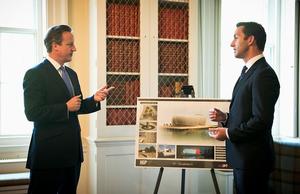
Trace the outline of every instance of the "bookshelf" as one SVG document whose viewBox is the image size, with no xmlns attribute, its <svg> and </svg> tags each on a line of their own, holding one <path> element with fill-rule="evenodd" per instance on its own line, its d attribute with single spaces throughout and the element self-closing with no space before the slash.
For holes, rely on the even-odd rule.
<svg viewBox="0 0 300 194">
<path fill-rule="evenodd" d="M 134 169 L 132 163 L 134 156 L 135 139 L 138 135 L 136 128 L 136 116 L 137 110 L 136 97 L 176 97 L 176 91 L 184 84 L 193 84 L 196 90 L 201 69 L 199 50 L 200 28 L 200 0 L 89 0 L 90 40 L 90 89 L 93 91 L 106 84 L 115 86 L 105 101 L 101 103 L 101 110 L 94 114 L 90 114 L 88 146 L 91 193 L 131 193 L 153 193 L 153 188 L 149 186 L 149 181 L 145 181 L 140 184 L 135 184 L 141 180 L 152 180 L 156 170 L 147 172 Z M 175 173 L 170 178 L 175 181 L 179 179 Z M 177 188 L 173 188 L 172 193 L 176 192 Z M 100 180 L 107 180 L 108 184 Z M 129 181 L 128 176 L 132 177 Z"/>
<path fill-rule="evenodd" d="M 110 86 L 116 87 L 107 98 L 106 103 L 106 126 L 113 126 L 136 125 L 136 101 L 137 97 L 145 95 L 150 96 L 167 97 L 176 97 L 180 91 L 181 85 L 187 85 L 189 81 L 189 0 L 158 0 L 154 1 L 142 0 L 107 0 L 105 4 L 106 8 L 106 83 Z M 145 19 L 141 12 L 148 12 L 145 8 L 140 6 L 141 3 L 148 3 L 152 6 L 158 8 L 156 13 L 151 12 L 150 15 L 151 20 L 157 18 L 156 23 L 149 23 L 149 25 L 158 25 L 149 27 L 157 30 L 155 36 L 148 31 L 140 32 L 141 20 Z M 141 38 L 146 38 L 150 39 L 148 44 L 158 45 L 156 49 L 148 53 L 157 52 L 157 57 L 149 57 L 150 62 L 144 66 L 141 63 L 141 52 L 145 52 L 145 47 L 141 48 Z M 141 82 L 142 72 L 150 74 L 149 83 L 145 84 Z M 141 68 L 152 69 L 146 65 L 157 65 L 157 72 L 149 71 L 141 71 Z M 143 93 L 143 87 L 147 87 L 156 88 L 157 92 Z M 158 38 L 150 40 L 151 36 Z"/>
<path fill-rule="evenodd" d="M 158 67 L 158 97 L 176 97 L 179 95 L 181 86 L 188 84 L 188 65 L 189 57 L 188 47 L 189 11 L 189 5 L 188 0 L 160 0 L 158 7 Z"/>
<path fill-rule="evenodd" d="M 106 114 L 106 126 L 123 125 L 134 125 L 136 122 L 136 99 L 140 94 L 140 53 L 139 22 L 140 18 L 139 7 L 139 0 L 106 0 L 106 52 L 106 83 L 117 88 L 111 92 L 107 99 Z"/>
</svg>

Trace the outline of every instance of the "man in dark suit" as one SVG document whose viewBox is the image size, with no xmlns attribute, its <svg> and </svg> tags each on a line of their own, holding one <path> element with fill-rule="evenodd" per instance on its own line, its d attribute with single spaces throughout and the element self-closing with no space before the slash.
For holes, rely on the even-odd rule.
<svg viewBox="0 0 300 194">
<path fill-rule="evenodd" d="M 243 59 L 245 63 L 245 67 L 233 90 L 229 113 L 223 112 L 215 107 L 209 111 L 209 116 L 212 121 L 216 121 L 223 125 L 215 129 L 210 129 L 210 133 L 213 138 L 221 141 L 226 140 L 227 162 L 233 169 L 235 188 L 238 194 L 264 194 L 268 193 L 268 183 L 270 174 L 274 166 L 275 157 L 273 145 L 273 140 L 271 132 L 273 122 L 275 105 L 279 95 L 280 85 L 277 77 L 274 71 L 264 58 L 263 53 L 266 40 L 266 34 L 264 29 L 261 25 L 254 22 L 242 22 L 235 25 L 237 26 L 231 46 L 234 50 L 235 57 Z"/>
<path fill-rule="evenodd" d="M 48 55 L 44 61 L 27 71 L 23 79 L 24 99 L 25 113 L 28 120 L 33 122 L 34 126 L 29 149 L 26 167 L 30 169 L 30 183 L 28 193 L 33 194 L 75 194 L 80 174 L 80 168 L 83 161 L 83 155 L 81 139 L 81 131 L 78 118 L 78 114 L 85 114 L 94 112 L 100 110 L 100 101 L 104 100 L 108 94 L 108 90 L 106 86 L 97 91 L 93 96 L 83 99 L 79 81 L 76 72 L 64 64 L 72 60 L 72 56 L 76 49 L 71 28 L 66 25 L 59 25 L 50 28 L 44 40 Z"/>
</svg>

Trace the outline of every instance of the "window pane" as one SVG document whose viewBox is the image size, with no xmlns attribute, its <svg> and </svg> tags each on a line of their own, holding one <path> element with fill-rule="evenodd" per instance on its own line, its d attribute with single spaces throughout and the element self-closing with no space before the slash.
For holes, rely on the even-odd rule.
<svg viewBox="0 0 300 194">
<path fill-rule="evenodd" d="M 267 25 L 268 4 L 268 0 L 254 0 L 250 1 L 246 0 L 227 0 L 222 3 L 221 30 L 221 59 L 220 82 L 220 98 L 231 98 L 233 88 L 235 83 L 238 78 L 244 64 L 243 60 L 235 58 L 233 50 L 230 46 L 231 42 L 233 39 L 234 32 L 236 28 L 236 23 L 244 21 L 255 21 L 262 24 L 267 29 Z M 255 14 L 253 14 L 253 10 L 255 10 Z"/>
<path fill-rule="evenodd" d="M 0 26 L 3 27 L 10 27 L 29 28 L 33 28 L 34 26 L 34 4 L 33 0 L 0 0 Z"/>
<path fill-rule="evenodd" d="M 266 42 L 264 55 L 279 77 L 278 65 L 278 61 L 276 61 L 274 50 L 275 46 L 275 38 L 276 32 L 272 23 L 276 17 L 270 15 L 274 14 L 274 2 L 267 0 L 254 0 L 250 1 L 244 0 L 227 0 L 222 3 L 221 30 L 221 54 L 220 77 L 220 98 L 231 98 L 233 87 L 238 78 L 244 64 L 244 60 L 235 58 L 233 50 L 230 46 L 232 41 L 237 22 L 254 21 L 263 25 L 267 34 L 267 42 Z M 280 134 L 280 129 L 285 129 L 286 127 L 280 127 L 284 125 L 291 129 L 292 129 L 291 125 L 293 124 L 292 118 L 294 116 L 288 115 L 289 119 L 283 120 L 284 117 L 279 116 L 280 112 L 285 114 L 285 107 L 284 111 L 279 111 L 279 105 L 287 106 L 287 102 L 280 100 L 283 96 L 281 91 L 280 97 L 277 103 L 272 133 L 276 135 Z M 282 76 L 280 79 L 281 84 L 283 83 Z M 255 14 L 253 14 L 253 10 L 255 10 Z M 289 93 L 286 95 L 294 95 Z"/>
<path fill-rule="evenodd" d="M 0 36 L 0 112 L 0 135 L 27 134 L 31 132 L 32 128 L 32 124 L 29 122 L 27 120 L 24 113 L 23 96 L 23 90 L 22 86 L 23 78 L 25 72 L 28 68 L 34 64 L 35 59 L 35 55 L 34 36 L 29 34 L 14 34 L 2 33 Z"/>
</svg>

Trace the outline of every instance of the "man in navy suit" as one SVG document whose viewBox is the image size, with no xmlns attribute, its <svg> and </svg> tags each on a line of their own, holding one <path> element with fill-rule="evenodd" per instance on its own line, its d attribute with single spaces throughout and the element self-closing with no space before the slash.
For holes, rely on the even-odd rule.
<svg viewBox="0 0 300 194">
<path fill-rule="evenodd" d="M 210 133 L 213 138 L 223 141 L 226 140 L 227 162 L 233 169 L 235 188 L 237 194 L 266 194 L 269 192 L 268 185 L 269 177 L 274 167 L 275 157 L 273 145 L 273 140 L 271 132 L 273 122 L 275 105 L 279 95 L 280 85 L 275 72 L 267 62 L 263 55 L 266 39 L 266 34 L 264 29 L 260 24 L 253 22 L 241 22 L 236 25 L 236 28 L 231 46 L 234 50 L 235 57 L 243 59 L 245 63 L 245 67 L 233 90 L 229 113 L 223 112 L 215 107 L 209 111 L 209 116 L 212 121 L 216 121 L 223 125 L 215 129 L 211 129 Z"/>
<path fill-rule="evenodd" d="M 60 25 L 50 28 L 44 40 L 48 55 L 44 61 L 27 71 L 23 79 L 24 99 L 25 113 L 28 120 L 33 122 L 34 126 L 29 149 L 26 167 L 30 169 L 30 184 L 28 189 L 28 193 L 33 194 L 75 194 L 80 174 L 80 168 L 83 161 L 83 155 L 81 139 L 81 131 L 78 118 L 78 114 L 85 114 L 94 112 L 100 110 L 100 101 L 104 100 L 108 94 L 108 90 L 106 86 L 97 91 L 93 96 L 83 99 L 79 81 L 76 72 L 64 64 L 72 60 L 72 56 L 76 49 L 71 28 L 66 25 Z M 67 82 L 62 79 L 65 75 Z"/>
</svg>

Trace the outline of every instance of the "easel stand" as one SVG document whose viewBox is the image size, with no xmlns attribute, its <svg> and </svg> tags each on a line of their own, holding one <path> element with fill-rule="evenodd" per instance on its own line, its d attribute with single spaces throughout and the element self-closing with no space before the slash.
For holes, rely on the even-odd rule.
<svg viewBox="0 0 300 194">
<path fill-rule="evenodd" d="M 182 86 L 181 91 L 181 97 L 188 97 L 195 98 L 195 94 L 194 89 L 192 85 L 188 85 L 186 86 Z M 212 167 L 211 170 L 210 170 L 213 181 L 214 186 L 216 193 L 216 194 L 220 194 L 220 192 L 217 180 L 214 169 Z M 160 169 L 156 184 L 154 192 L 154 194 L 157 194 L 158 192 L 159 187 L 161 180 L 164 169 L 163 167 L 160 167 Z M 182 169 L 181 182 L 181 194 L 184 194 L 185 192 L 185 177 L 186 169 Z"/>
<path fill-rule="evenodd" d="M 220 194 L 220 191 L 217 180 L 214 169 L 212 167 L 211 170 L 210 170 L 214 185 L 214 186 L 216 193 L 216 194 Z M 164 169 L 163 167 L 160 167 L 160 169 L 156 183 L 155 190 L 154 189 L 154 194 L 157 194 L 158 192 L 158 191 L 160 184 L 162 176 Z M 181 194 L 184 194 L 185 192 L 185 175 L 186 169 L 182 169 L 181 180 Z"/>
<path fill-rule="evenodd" d="M 211 171 L 211 175 L 213 180 L 214 186 L 216 193 L 216 194 L 220 194 L 220 191 L 217 180 L 215 173 L 214 168 L 210 168 L 212 169 L 209 171 Z"/>
<path fill-rule="evenodd" d="M 159 193 L 158 192 L 159 187 L 161 180 L 164 168 L 162 167 L 160 167 L 160 169 L 159 174 L 157 179 L 155 188 L 154 193 L 155 194 Z"/>
</svg>

